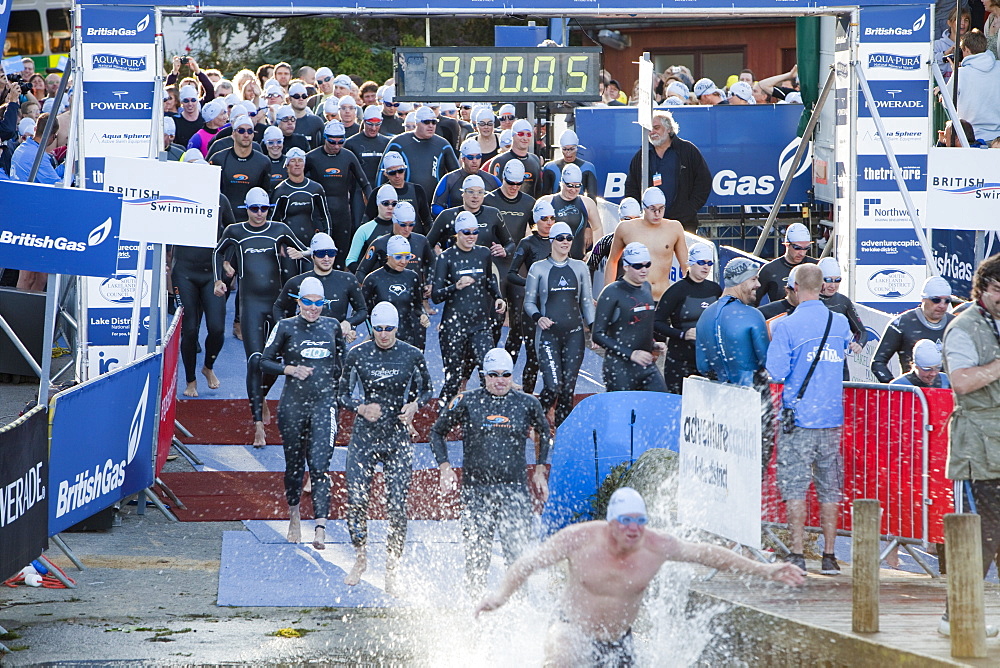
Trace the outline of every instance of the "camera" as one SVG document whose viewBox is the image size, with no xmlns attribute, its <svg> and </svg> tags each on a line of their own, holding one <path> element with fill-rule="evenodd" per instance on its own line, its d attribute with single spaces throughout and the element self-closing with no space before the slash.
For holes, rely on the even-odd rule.
<svg viewBox="0 0 1000 668">
<path fill-rule="evenodd" d="M 25 82 L 19 72 L 14 74 L 8 74 L 7 79 L 9 82 L 18 84 L 21 94 L 24 95 L 28 93 L 32 90 L 32 86 L 29 82 Z"/>
<path fill-rule="evenodd" d="M 183 66 L 183 64 L 187 64 L 189 62 L 190 58 L 186 56 L 182 56 L 181 58 L 180 56 L 180 62 Z"/>
</svg>

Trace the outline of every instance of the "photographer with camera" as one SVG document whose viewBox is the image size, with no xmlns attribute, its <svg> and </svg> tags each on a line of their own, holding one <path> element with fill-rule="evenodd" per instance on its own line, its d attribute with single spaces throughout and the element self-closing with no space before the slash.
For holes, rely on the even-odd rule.
<svg viewBox="0 0 1000 668">
<path fill-rule="evenodd" d="M 820 574 L 837 576 L 839 569 L 834 553 L 837 518 L 843 491 L 843 464 L 840 443 L 844 420 L 843 397 L 843 364 L 853 338 L 847 318 L 831 311 L 819 300 L 824 272 L 816 265 L 802 265 L 797 268 L 794 290 L 798 301 L 795 311 L 775 323 L 767 356 L 766 368 L 774 383 L 784 383 L 781 420 L 777 457 L 777 483 L 786 506 L 792 541 L 791 553 L 786 560 L 805 570 L 803 551 L 804 526 L 806 518 L 806 495 L 811 479 L 815 485 L 820 507 L 820 522 L 825 542 Z"/>
</svg>

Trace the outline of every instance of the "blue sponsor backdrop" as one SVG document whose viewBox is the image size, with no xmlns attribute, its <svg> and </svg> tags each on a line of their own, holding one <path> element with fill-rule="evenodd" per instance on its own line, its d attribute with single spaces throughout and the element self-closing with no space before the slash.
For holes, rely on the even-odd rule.
<svg viewBox="0 0 1000 668">
<path fill-rule="evenodd" d="M 478 0 L 474 3 L 464 0 L 361 0 L 336 2 L 328 0 L 252 0 L 240 3 L 240 7 L 249 10 L 265 10 L 269 8 L 320 9 L 342 9 L 370 14 L 374 11 L 413 11 L 439 14 L 452 10 L 468 11 L 472 3 L 478 12 L 508 14 L 531 13 L 531 10 L 551 10 L 552 15 L 563 16 L 567 15 L 567 3 L 563 0 Z M 694 11 L 691 0 L 576 0 L 570 9 L 574 13 L 609 14 L 633 13 L 637 11 L 680 10 L 689 13 Z M 791 10 L 796 8 L 843 7 L 842 3 L 811 0 L 699 0 L 696 8 Z M 199 12 L 209 12 L 215 7 L 233 7 L 231 0 L 205 0 L 196 4 Z M 156 5 L 190 7 L 190 0 L 163 0 Z M 116 6 L 145 5 L 149 0 L 115 0 Z M 896 5 L 898 0 L 865 0 L 866 5 Z"/>
<path fill-rule="evenodd" d="M 882 118 L 905 117 L 926 117 L 928 112 L 928 81 L 888 80 L 869 80 L 869 86 L 875 99 L 876 106 Z M 866 100 L 859 87 L 858 94 L 858 117 L 872 117 Z"/>
<path fill-rule="evenodd" d="M 0 202 L 44 202 L 49 211 L 74 212 L 72 216 L 41 216 L 31 207 L 7 206 L 0 220 L 0 266 L 31 271 L 89 276 L 103 276 L 113 272 L 117 262 L 122 199 L 116 194 L 0 180 Z"/>
<path fill-rule="evenodd" d="M 155 30 L 154 7 L 144 4 L 129 2 L 120 3 L 116 1 L 113 6 L 95 5 L 81 5 L 81 26 L 83 40 L 88 43 L 153 43 Z M 156 3 L 166 5 L 183 4 L 171 2 Z M 139 5 L 131 7 L 125 7 L 121 5 Z"/>
<path fill-rule="evenodd" d="M 857 159 L 858 168 L 857 189 L 859 194 L 866 191 L 895 192 L 899 191 L 897 183 L 885 155 L 859 155 Z M 927 154 L 923 155 L 896 155 L 897 161 L 902 172 L 905 183 L 910 191 L 925 191 L 927 168 Z"/>
<path fill-rule="evenodd" d="M 779 163 L 789 163 L 794 154 L 797 128 L 803 109 L 802 105 L 760 105 L 749 107 L 710 107 L 702 106 L 674 107 L 670 109 L 679 126 L 679 136 L 697 145 L 713 174 L 713 187 L 706 206 L 772 205 L 780 188 Z M 641 128 L 636 123 L 637 109 L 626 107 L 578 108 L 576 112 L 576 130 L 585 149 L 580 150 L 581 157 L 594 163 L 597 170 L 599 189 L 609 200 L 619 201 L 622 196 L 625 175 L 641 141 Z M 808 166 L 804 172 L 795 178 L 785 199 L 786 205 L 808 202 L 807 190 L 811 187 L 811 170 Z"/>
<path fill-rule="evenodd" d="M 138 120 L 149 119 L 153 112 L 154 82 L 85 82 L 83 86 L 85 115 L 89 119 L 134 119 Z"/>
<path fill-rule="evenodd" d="M 905 265 L 914 264 L 919 265 L 924 263 L 924 255 L 913 229 L 897 228 L 887 229 L 867 228 L 857 230 L 858 246 L 858 252 L 857 263 L 861 265 L 890 265 L 894 264 Z"/>
<path fill-rule="evenodd" d="M 157 425 L 157 413 L 162 354 L 153 354 L 55 396 L 50 406 L 51 422 L 51 440 L 49 478 L 49 535 L 54 535 L 106 508 L 115 502 L 150 486 L 153 482 L 152 458 Z"/>
<path fill-rule="evenodd" d="M 863 43 L 904 43 L 927 42 L 932 40 L 929 12 L 927 5 L 912 5 L 893 7 L 894 2 L 873 2 L 865 1 L 864 5 L 890 5 L 886 7 L 864 7 L 861 11 L 862 26 L 859 32 L 859 41 Z"/>
</svg>

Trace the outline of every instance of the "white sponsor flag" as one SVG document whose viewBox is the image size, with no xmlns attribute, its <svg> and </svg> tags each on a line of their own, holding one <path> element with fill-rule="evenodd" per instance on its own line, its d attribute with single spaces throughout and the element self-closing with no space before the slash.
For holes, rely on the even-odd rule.
<svg viewBox="0 0 1000 668">
<path fill-rule="evenodd" d="M 704 530 L 753 548 L 761 548 L 761 439 L 760 394 L 752 388 L 714 382 L 694 376 L 684 379 L 679 442 L 680 460 L 679 466 L 678 517 L 681 523 Z"/>
</svg>

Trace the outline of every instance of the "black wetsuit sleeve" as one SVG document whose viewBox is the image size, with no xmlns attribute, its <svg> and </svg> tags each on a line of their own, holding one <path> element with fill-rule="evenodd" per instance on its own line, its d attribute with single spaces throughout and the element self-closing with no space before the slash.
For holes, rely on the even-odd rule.
<svg viewBox="0 0 1000 668">
<path fill-rule="evenodd" d="M 514 252 L 516 243 L 511 236 L 509 231 L 503 221 L 502 217 L 498 215 L 497 220 L 494 226 L 494 234 L 497 240 L 504 248 L 506 256 L 510 256 Z"/>
<path fill-rule="evenodd" d="M 551 433 L 551 428 L 547 418 L 539 400 L 529 393 L 530 405 L 530 418 L 531 424 L 537 434 L 546 436 L 540 436 L 536 464 L 541 465 L 547 463 L 549 453 L 551 446 L 551 436 L 547 436 Z"/>
<path fill-rule="evenodd" d="M 348 300 L 353 310 L 353 312 L 347 320 L 355 328 L 367 320 L 369 312 L 366 302 L 362 293 L 361 287 L 356 278 L 351 275 L 352 281 L 348 289 Z"/>
<path fill-rule="evenodd" d="M 587 170 L 583 172 L 583 190 L 585 194 L 595 200 L 601 194 L 598 188 L 598 183 L 596 175 L 594 172 Z"/>
<path fill-rule="evenodd" d="M 415 209 L 417 216 L 417 221 L 423 229 L 418 231 L 418 233 L 425 233 L 429 231 L 433 223 L 433 219 L 430 207 L 426 193 L 423 187 L 418 184 L 414 184 L 415 194 Z"/>
<path fill-rule="evenodd" d="M 280 376 L 284 375 L 285 363 L 280 359 L 288 337 L 288 323 L 278 320 L 274 333 L 268 340 L 267 344 L 263 352 L 260 364 L 261 370 L 265 373 Z"/>
<path fill-rule="evenodd" d="M 624 196 L 641 200 L 641 193 L 644 189 L 644 184 L 640 183 L 642 177 L 641 172 L 641 151 L 649 149 L 643 148 L 636 152 L 632 158 L 629 167 L 624 186 Z"/>
<path fill-rule="evenodd" d="M 226 258 L 222 256 L 226 253 L 227 248 L 231 245 L 235 246 L 235 240 L 230 234 L 227 227 L 223 232 L 222 236 L 217 245 L 213 254 L 213 274 L 217 280 L 225 280 L 224 268 L 223 264 Z"/>
<path fill-rule="evenodd" d="M 520 269 L 525 261 L 528 250 L 526 242 L 532 237 L 528 237 L 519 241 L 513 255 L 507 276 L 508 283 L 513 285 L 526 286 L 526 278 L 520 275 Z"/>
<path fill-rule="evenodd" d="M 202 71 L 200 69 L 196 76 L 201 84 L 205 92 L 204 96 L 201 100 L 202 105 L 206 104 L 216 97 L 214 85 L 211 79 Z"/>
<path fill-rule="evenodd" d="M 845 315 L 847 316 L 850 327 L 856 342 L 863 347 L 866 345 L 868 338 L 868 332 L 860 318 L 853 302 L 848 300 L 845 306 Z"/>
<path fill-rule="evenodd" d="M 312 218 L 314 229 L 327 234 L 331 234 L 332 229 L 324 195 L 317 193 L 312 196 L 312 206 L 313 204 Z M 311 239 L 301 241 L 306 243 L 310 243 Z"/>
<path fill-rule="evenodd" d="M 657 335 L 656 339 L 661 341 L 668 337 L 682 339 L 684 338 L 684 331 L 676 328 L 671 325 L 671 317 L 676 309 L 683 303 L 685 296 L 680 290 L 672 290 L 668 289 L 657 304 L 655 312 L 654 331 Z"/>
<path fill-rule="evenodd" d="M 439 465 L 448 461 L 446 438 L 450 431 L 459 423 L 466 412 L 463 395 L 459 395 L 450 406 L 442 411 L 432 427 L 430 434 L 430 445 L 436 460 Z"/>
<path fill-rule="evenodd" d="M 362 400 L 358 399 L 353 396 L 353 388 L 357 381 L 358 376 L 354 368 L 357 363 L 357 348 L 353 348 L 352 353 L 347 355 L 340 377 L 338 385 L 338 403 L 341 407 L 355 411 L 362 404 Z M 359 416 L 355 419 L 364 419 Z"/>
<path fill-rule="evenodd" d="M 292 285 L 294 278 L 286 281 L 274 303 L 272 309 L 272 314 L 276 322 L 278 322 L 288 317 L 295 315 L 296 307 L 295 299 L 290 296 Z"/>
<path fill-rule="evenodd" d="M 369 310 L 372 310 L 377 303 L 377 291 L 373 281 L 366 276 L 364 280 L 361 283 L 362 295 Z"/>
<path fill-rule="evenodd" d="M 364 289 L 364 282 L 368 275 L 376 269 L 376 265 L 379 253 L 373 251 L 363 254 L 357 265 L 355 273 L 356 278 L 362 283 Z"/>
<path fill-rule="evenodd" d="M 607 351 L 612 352 L 625 359 L 629 359 L 633 351 L 608 334 L 609 327 L 619 307 L 613 291 L 609 294 L 609 289 L 613 289 L 614 284 L 605 288 L 597 303 L 594 323 L 592 333 L 593 341 L 602 347 Z"/>
<path fill-rule="evenodd" d="M 528 273 L 527 279 L 523 279 L 525 289 L 523 307 L 525 312 L 536 324 L 542 315 L 538 305 L 538 290 L 540 278 L 542 274 L 541 270 L 534 269 L 541 263 L 536 263 Z M 510 282 L 510 273 L 507 280 Z"/>
<path fill-rule="evenodd" d="M 432 286 L 432 292 L 431 296 L 434 303 L 442 303 L 457 291 L 455 284 L 449 283 L 448 278 L 449 260 L 443 255 L 437 258 L 434 268 L 434 276 Z"/>
<path fill-rule="evenodd" d="M 446 236 L 445 225 L 454 220 L 451 216 L 447 216 L 443 212 L 435 217 L 434 221 L 426 235 L 429 247 L 437 246 L 442 241 L 442 237 Z"/>
<path fill-rule="evenodd" d="M 416 396 L 411 399 L 419 404 L 423 404 L 431 399 L 434 393 L 433 383 L 424 357 L 421 354 L 417 359 L 416 368 L 414 372 L 417 377 L 417 383 L 420 389 Z"/>
<path fill-rule="evenodd" d="M 888 365 L 891 359 L 903 346 L 903 336 L 901 330 L 898 326 L 900 320 L 896 319 L 888 324 L 871 362 L 871 370 L 880 383 L 889 383 L 894 379 Z"/>
<path fill-rule="evenodd" d="M 227 226 L 236 222 L 232 207 L 229 201 L 225 196 L 220 194 L 219 223 L 219 229 L 216 237 L 221 238 L 222 233 Z"/>
<path fill-rule="evenodd" d="M 494 299 L 502 299 L 503 296 L 500 290 L 496 275 L 493 273 L 491 256 L 487 254 L 484 257 L 484 273 L 483 278 L 487 283 L 487 287 Z"/>
</svg>

